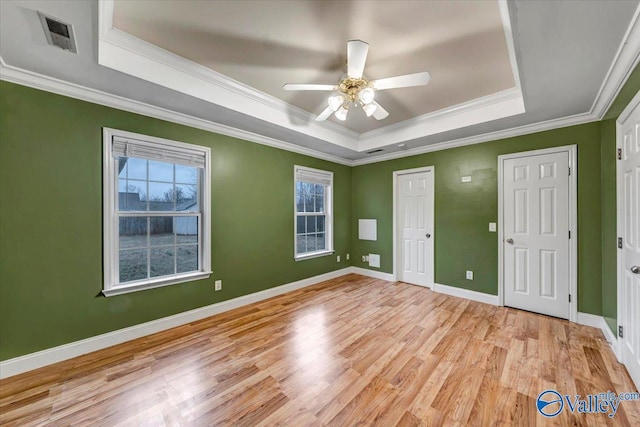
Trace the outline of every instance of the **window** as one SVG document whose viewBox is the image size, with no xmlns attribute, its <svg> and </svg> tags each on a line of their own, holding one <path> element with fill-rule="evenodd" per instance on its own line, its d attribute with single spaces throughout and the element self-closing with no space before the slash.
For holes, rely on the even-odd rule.
<svg viewBox="0 0 640 427">
<path fill-rule="evenodd" d="M 105 129 L 103 169 L 104 179 L 104 295 L 108 296 L 210 277 L 210 152 L 209 148 L 109 129 Z"/>
<path fill-rule="evenodd" d="M 295 166 L 295 253 L 295 260 L 310 258 L 329 254 L 333 252 L 332 219 L 332 199 L 333 173 L 299 166 Z"/>
</svg>

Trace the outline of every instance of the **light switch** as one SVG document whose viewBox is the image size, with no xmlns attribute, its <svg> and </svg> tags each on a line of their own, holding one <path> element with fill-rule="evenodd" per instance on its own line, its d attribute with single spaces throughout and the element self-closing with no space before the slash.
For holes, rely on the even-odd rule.
<svg viewBox="0 0 640 427">
<path fill-rule="evenodd" d="M 496 232 L 496 223 L 492 222 L 490 222 L 489 225 L 489 231 L 492 232 Z"/>
</svg>

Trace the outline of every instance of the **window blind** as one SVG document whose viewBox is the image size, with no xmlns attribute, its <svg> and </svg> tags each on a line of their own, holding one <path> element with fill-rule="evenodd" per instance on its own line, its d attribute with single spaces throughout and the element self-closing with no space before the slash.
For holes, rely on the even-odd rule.
<svg viewBox="0 0 640 427">
<path fill-rule="evenodd" d="M 132 157 L 177 164 L 196 167 L 204 169 L 206 160 L 205 151 L 183 149 L 175 147 L 161 145 L 157 143 L 150 145 L 138 140 L 114 137 L 112 143 L 112 152 L 114 157 Z"/>
<path fill-rule="evenodd" d="M 332 177 L 332 173 L 327 172 L 323 172 L 305 168 L 297 167 L 295 170 L 295 177 L 296 181 L 299 181 L 317 184 L 326 185 L 331 185 Z"/>
</svg>

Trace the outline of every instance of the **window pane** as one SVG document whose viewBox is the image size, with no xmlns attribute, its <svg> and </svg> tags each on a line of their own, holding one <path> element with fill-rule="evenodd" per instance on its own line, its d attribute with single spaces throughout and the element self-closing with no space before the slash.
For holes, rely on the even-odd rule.
<svg viewBox="0 0 640 427">
<path fill-rule="evenodd" d="M 306 231 L 307 233 L 311 233 L 316 232 L 316 216 L 308 216 L 306 222 Z"/>
<path fill-rule="evenodd" d="M 325 234 L 323 233 L 318 233 L 316 236 L 315 244 L 316 250 L 322 250 L 326 249 Z"/>
<path fill-rule="evenodd" d="M 177 236 L 177 244 L 192 243 L 198 243 L 198 222 L 197 217 L 175 217 L 175 232 Z"/>
<path fill-rule="evenodd" d="M 147 218 L 133 217 L 121 217 L 119 220 L 119 245 L 120 249 L 135 248 L 146 248 L 147 244 Z"/>
<path fill-rule="evenodd" d="M 150 160 L 148 164 L 149 170 L 149 180 L 155 181 L 172 182 L 174 181 L 173 172 L 173 164 L 169 163 L 154 161 Z"/>
<path fill-rule="evenodd" d="M 306 252 L 306 236 L 304 235 L 298 235 L 297 237 L 296 235 L 297 243 L 297 254 L 301 254 Z"/>
<path fill-rule="evenodd" d="M 117 158 L 119 174 L 118 175 L 119 178 L 126 178 L 127 176 L 128 168 L 127 163 L 128 165 L 128 158 L 124 157 L 119 157 Z"/>
<path fill-rule="evenodd" d="M 313 212 L 320 212 L 318 213 L 324 212 L 324 196 L 322 195 L 316 195 L 315 197 L 314 195 L 315 201 L 315 211 Z"/>
<path fill-rule="evenodd" d="M 154 246 L 175 245 L 175 239 L 173 229 L 173 217 L 151 217 L 150 220 L 150 239 L 149 237 L 150 246 Z"/>
<path fill-rule="evenodd" d="M 175 180 L 177 183 L 192 184 L 197 184 L 198 180 L 198 168 L 180 165 L 175 165 Z"/>
<path fill-rule="evenodd" d="M 161 183 L 149 182 L 149 210 L 154 211 L 174 211 L 174 202 L 175 198 L 174 193 L 173 184 L 165 183 Z"/>
<path fill-rule="evenodd" d="M 146 186 L 146 181 L 130 180 L 119 180 L 118 206 L 120 211 L 147 211 L 147 205 L 145 192 Z"/>
<path fill-rule="evenodd" d="M 304 234 L 305 232 L 305 217 L 297 217 L 296 220 L 297 224 L 296 225 L 296 233 L 299 234 Z"/>
<path fill-rule="evenodd" d="M 312 252 L 316 250 L 316 239 L 315 234 L 308 234 L 306 240 L 307 252 Z"/>
<path fill-rule="evenodd" d="M 324 185 L 320 184 L 315 184 L 315 194 L 318 195 L 324 195 Z"/>
<path fill-rule="evenodd" d="M 128 175 L 127 174 L 128 179 L 132 179 L 145 180 L 147 179 L 147 160 L 129 157 L 127 161 Z"/>
<path fill-rule="evenodd" d="M 314 184 L 308 183 L 303 183 L 305 187 L 305 193 L 304 191 L 305 201 L 305 212 L 315 212 L 314 207 L 314 199 L 313 190 Z"/>
<path fill-rule="evenodd" d="M 175 191 L 176 207 L 176 211 L 187 211 L 194 212 L 198 210 L 197 185 L 176 184 Z"/>
<path fill-rule="evenodd" d="M 177 251 L 177 271 L 178 273 L 194 271 L 198 270 L 198 245 L 188 245 L 186 246 L 178 246 Z"/>
<path fill-rule="evenodd" d="M 325 232 L 325 217 L 323 216 L 318 216 L 317 219 L 317 231 L 320 232 Z"/>
<path fill-rule="evenodd" d="M 165 247 L 161 248 L 151 248 L 150 253 L 150 276 L 155 277 L 173 274 L 175 273 L 175 247 Z"/>
<path fill-rule="evenodd" d="M 297 181 L 295 184 L 295 196 L 296 212 L 303 212 L 304 210 L 304 204 L 302 196 L 302 183 Z"/>
<path fill-rule="evenodd" d="M 119 282 L 122 283 L 131 281 L 145 279 L 147 278 L 147 249 L 136 249 L 134 250 L 121 250 L 119 257 Z"/>
</svg>

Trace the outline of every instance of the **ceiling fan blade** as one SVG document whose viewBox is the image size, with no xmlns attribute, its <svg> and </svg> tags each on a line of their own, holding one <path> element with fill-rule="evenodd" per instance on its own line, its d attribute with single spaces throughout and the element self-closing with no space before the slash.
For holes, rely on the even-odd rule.
<svg viewBox="0 0 640 427">
<path fill-rule="evenodd" d="M 334 111 L 333 110 L 331 107 L 332 106 L 329 106 L 323 110 L 316 118 L 315 121 L 324 121 L 329 118 Z"/>
<path fill-rule="evenodd" d="M 362 78 L 369 48 L 369 44 L 360 40 L 350 40 L 347 44 L 347 64 L 348 70 L 347 74 L 349 78 L 358 79 Z"/>
<path fill-rule="evenodd" d="M 289 91 L 333 91 L 337 88 L 335 85 L 321 84 L 292 84 L 291 83 L 283 85 L 283 89 Z"/>
<path fill-rule="evenodd" d="M 373 81 L 372 84 L 376 90 L 380 90 L 416 86 L 425 85 L 429 83 L 430 79 L 430 74 L 426 71 L 417 73 L 386 78 Z"/>
<path fill-rule="evenodd" d="M 375 101 L 372 102 L 377 106 L 376 110 L 372 114 L 375 119 L 377 120 L 381 120 L 386 118 L 389 114 L 380 104 Z"/>
</svg>

